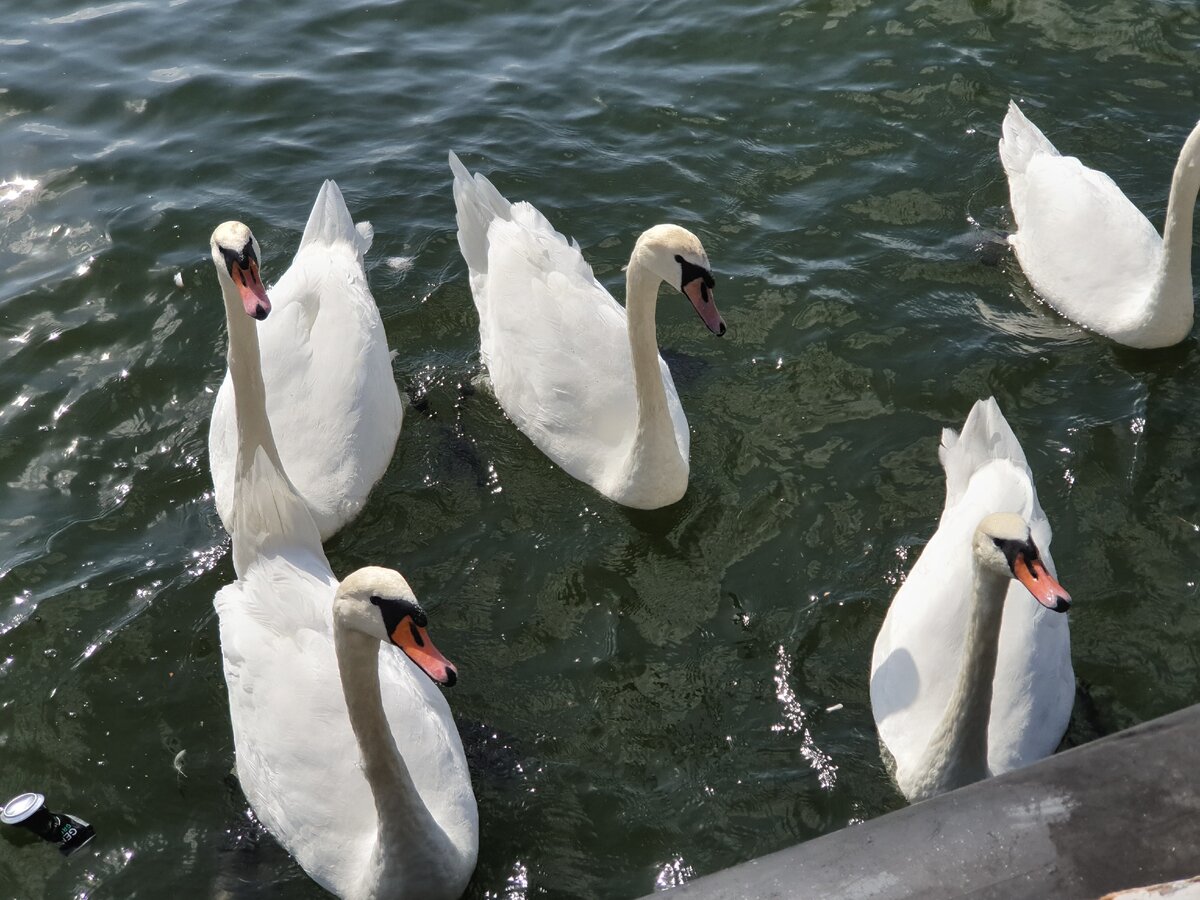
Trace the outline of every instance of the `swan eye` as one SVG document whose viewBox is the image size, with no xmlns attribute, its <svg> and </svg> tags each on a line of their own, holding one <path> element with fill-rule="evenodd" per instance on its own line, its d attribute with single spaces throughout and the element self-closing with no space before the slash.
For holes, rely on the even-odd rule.
<svg viewBox="0 0 1200 900">
<path fill-rule="evenodd" d="M 1004 557 L 1010 569 L 1014 566 L 1022 548 L 1020 544 L 1013 540 L 1001 538 L 992 538 L 994 544 Z"/>
<path fill-rule="evenodd" d="M 696 279 L 701 279 L 701 294 L 706 303 L 709 299 L 709 289 L 715 286 L 715 280 L 710 271 L 705 267 L 692 263 L 676 253 L 675 260 L 681 265 L 681 280 L 680 285 L 681 289 Z"/>
<path fill-rule="evenodd" d="M 1031 537 L 1025 541 L 1021 541 L 1014 539 L 992 538 L 994 544 L 1002 553 L 1011 568 L 1015 566 L 1017 560 L 1023 558 L 1027 566 L 1040 560 L 1040 554 Z"/>
<path fill-rule="evenodd" d="M 405 617 L 410 617 L 416 627 L 423 628 L 427 626 L 427 615 L 418 605 L 408 600 L 387 598 L 377 595 L 372 595 L 369 599 L 372 604 L 380 608 L 389 634 L 393 632 L 402 622 Z"/>
<path fill-rule="evenodd" d="M 232 276 L 233 266 L 240 264 L 240 257 L 236 252 L 223 247 L 219 247 L 220 252 L 224 260 L 228 272 Z"/>
<path fill-rule="evenodd" d="M 251 262 L 257 263 L 257 257 L 252 238 L 239 253 L 225 247 L 218 247 L 226 264 L 227 269 L 231 275 L 235 265 L 242 269 L 248 268 Z"/>
</svg>

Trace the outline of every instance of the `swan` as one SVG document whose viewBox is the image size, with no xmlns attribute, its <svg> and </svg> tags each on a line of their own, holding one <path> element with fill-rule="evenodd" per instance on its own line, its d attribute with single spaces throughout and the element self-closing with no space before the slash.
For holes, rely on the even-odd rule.
<svg viewBox="0 0 1200 900">
<path fill-rule="evenodd" d="M 320 886 L 344 898 L 454 898 L 463 892 L 474 868 L 478 849 L 478 814 L 463 749 L 448 704 L 433 682 L 452 686 L 458 673 L 429 640 L 426 615 L 403 576 L 374 566 L 358 570 L 338 584 L 326 560 L 315 523 L 282 467 L 269 418 L 255 321 L 271 313 L 271 302 L 256 274 L 259 246 L 246 226 L 232 221 L 217 227 L 210 242 L 226 308 L 229 364 L 237 416 L 235 470 L 230 520 L 236 581 L 215 596 L 239 782 L 258 818 Z M 396 644 L 404 653 L 380 652 L 381 643 Z"/>
<path fill-rule="evenodd" d="M 1063 157 L 1011 100 L 999 144 L 1000 157 L 1008 178 L 1012 211 L 1017 229 L 1008 239 L 1024 272 L 1039 295 L 1066 318 L 1119 343 L 1138 348 L 1166 347 L 1184 340 L 1194 322 L 1191 265 L 1194 208 L 1200 184 L 1200 122 L 1183 144 L 1173 175 L 1162 237 L 1107 175 L 1083 165 L 1076 157 Z"/>
<path fill-rule="evenodd" d="M 697 237 L 685 229 L 669 223 L 652 227 L 638 238 L 626 270 L 626 305 L 623 309 L 595 278 L 577 243 L 569 242 L 529 203 L 510 204 L 483 175 L 471 175 L 451 151 L 460 251 L 468 265 L 472 293 L 480 318 L 481 355 L 497 399 L 509 418 L 559 467 L 617 503 L 639 509 L 655 509 L 680 501 L 688 486 L 690 437 L 687 422 L 669 369 L 658 353 L 655 319 L 659 283 L 665 282 L 685 294 L 711 333 L 722 335 L 727 331 L 712 292 L 714 282 L 706 253 Z"/>
<path fill-rule="evenodd" d="M 1024 452 L 993 398 L 975 403 L 960 434 L 944 429 L 939 456 L 946 473 L 946 501 L 939 525 L 892 602 L 876 640 L 871 663 L 870 697 L 875 721 L 901 791 L 912 801 L 1029 764 L 1052 753 L 1065 733 L 1075 696 L 1067 617 L 1057 614 L 1066 610 L 1071 599 L 1058 583 L 1049 550 L 1052 529 L 1039 503 Z"/>
<path fill-rule="evenodd" d="M 367 222 L 355 226 L 337 184 L 326 180 L 318 194 L 292 264 L 271 291 L 273 314 L 259 326 L 268 414 L 283 467 L 308 506 L 324 541 L 360 512 L 371 489 L 389 466 L 401 427 L 403 411 L 379 312 L 367 284 L 362 260 L 374 233 Z M 209 454 L 218 514 L 227 531 L 231 531 L 237 434 L 232 372 L 228 370 L 217 394 L 209 429 Z M 250 260 L 257 281 L 260 257 Z"/>
</svg>

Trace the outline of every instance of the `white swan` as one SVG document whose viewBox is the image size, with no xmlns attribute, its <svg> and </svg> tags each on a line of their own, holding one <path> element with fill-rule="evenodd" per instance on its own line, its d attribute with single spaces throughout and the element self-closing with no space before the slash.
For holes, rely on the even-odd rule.
<svg viewBox="0 0 1200 900">
<path fill-rule="evenodd" d="M 713 280 L 706 253 L 696 236 L 676 225 L 657 225 L 639 236 L 626 271 L 626 308 L 622 308 L 594 277 L 575 242 L 568 243 L 530 203 L 510 204 L 483 175 L 472 176 L 451 152 L 460 249 L 469 269 L 472 293 L 480 316 L 481 354 L 497 398 L 508 416 L 553 462 L 619 504 L 649 510 L 678 502 L 688 482 L 690 437 L 687 422 L 668 368 L 658 353 L 655 321 L 658 287 L 662 281 L 685 293 L 710 331 L 721 336 L 726 329 L 712 295 Z"/>
<path fill-rule="evenodd" d="M 426 617 L 405 580 L 397 572 L 376 568 L 358 570 L 338 585 L 324 555 L 315 523 L 281 467 L 268 417 L 254 320 L 270 312 L 270 303 L 253 269 L 259 246 L 244 224 L 227 222 L 213 232 L 212 251 L 225 302 L 229 337 L 228 355 L 238 427 L 230 523 L 237 580 L 215 596 L 240 783 L 257 816 L 319 885 L 345 898 L 454 898 L 462 894 L 474 868 L 478 846 L 477 811 L 463 750 L 446 701 L 430 679 L 452 685 L 456 671 L 432 645 L 425 630 Z M 397 644 L 405 653 L 380 652 L 381 641 Z"/>
<path fill-rule="evenodd" d="M 1183 145 L 1174 171 L 1162 237 L 1106 174 L 1084 166 L 1076 157 L 1064 157 L 1011 101 L 998 147 L 1008 177 L 1012 212 L 1018 230 L 1008 238 L 1028 279 L 1039 295 L 1066 318 L 1120 343 L 1137 348 L 1165 347 L 1182 341 L 1189 334 L 1193 321 L 1191 262 L 1194 208 L 1200 183 L 1200 123 L 1193 130 Z"/>
<path fill-rule="evenodd" d="M 354 224 L 336 183 L 326 180 L 318 195 L 292 265 L 271 289 L 272 315 L 259 326 L 268 414 L 284 469 L 308 506 L 324 541 L 358 514 L 370 491 L 389 465 L 401 427 L 403 412 L 379 311 L 367 285 L 362 261 L 374 234 L 369 223 Z M 209 451 L 218 515 L 230 532 L 237 436 L 231 372 L 227 372 L 214 404 L 209 433 Z M 256 280 L 259 259 L 251 260 Z"/>
<path fill-rule="evenodd" d="M 1065 610 L 1070 598 L 1057 583 L 1049 551 L 1051 528 L 1039 503 L 1024 453 L 993 398 L 975 403 L 960 434 L 945 428 L 939 455 L 946 473 L 947 497 L 939 525 L 892 602 L 874 646 L 870 687 L 872 710 L 882 741 L 895 764 L 896 782 L 911 801 L 988 776 L 1024 766 L 1051 754 L 1064 735 L 1075 696 L 1067 617 L 1056 614 Z"/>
</svg>

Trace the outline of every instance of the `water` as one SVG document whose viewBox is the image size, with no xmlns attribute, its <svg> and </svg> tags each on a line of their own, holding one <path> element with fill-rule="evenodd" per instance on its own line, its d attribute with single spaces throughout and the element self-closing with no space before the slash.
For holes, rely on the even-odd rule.
<svg viewBox="0 0 1200 900">
<path fill-rule="evenodd" d="M 1110 173 L 1159 226 L 1174 156 L 1199 113 L 1200 16 L 1189 2 L 904 2 L 575 4 L 114 2 L 89 7 L 49 0 L 31 7 L 7 3 L 0 43 L 0 555 L 0 788 L 37 791 L 97 825 L 98 839 L 70 860 L 6 835 L 0 846 L 2 896 L 320 896 L 321 892 L 250 818 L 236 780 L 212 594 L 233 578 L 228 546 L 212 505 L 205 447 L 208 412 L 224 368 L 223 314 L 206 244 L 215 223 L 238 216 L 261 238 L 268 283 L 285 269 L 322 178 L 337 178 L 355 215 L 376 225 L 368 275 L 394 348 L 397 381 L 426 411 L 409 411 L 394 462 L 360 519 L 327 547 L 336 573 L 370 562 L 399 565 L 431 611 L 431 632 L 462 675 L 450 697 L 470 751 L 483 831 L 471 897 L 632 897 L 901 807 L 880 761 L 866 690 L 870 648 L 891 596 L 934 527 L 944 494 L 936 441 L 981 396 L 995 393 L 1024 446 L 1053 526 L 1060 579 L 1072 593 L 1073 663 L 1091 702 L 1078 704 L 1067 742 L 1078 743 L 1184 706 L 1200 697 L 1196 487 L 1198 340 L 1155 354 L 1126 351 L 1081 333 L 1039 306 L 997 236 L 1010 223 L 995 141 L 1011 95 L 1061 148 Z M 691 487 L 680 505 L 650 514 L 619 509 L 554 469 L 471 384 L 478 371 L 476 319 L 455 241 L 446 152 L 451 147 L 513 199 L 529 199 L 582 245 L 599 278 L 618 293 L 635 234 L 655 221 L 678 221 L 703 237 L 730 334 L 711 338 L 679 300 L 660 304 L 660 334 L 694 432 Z"/>
</svg>

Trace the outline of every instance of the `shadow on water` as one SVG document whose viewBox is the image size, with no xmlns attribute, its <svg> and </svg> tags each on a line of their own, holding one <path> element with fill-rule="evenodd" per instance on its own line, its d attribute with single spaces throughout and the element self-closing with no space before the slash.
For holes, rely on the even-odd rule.
<svg viewBox="0 0 1200 900">
<path fill-rule="evenodd" d="M 234 774 L 229 772 L 222 781 L 231 815 L 219 841 L 208 847 L 216 853 L 216 873 L 209 895 L 216 900 L 258 900 L 277 895 L 281 872 L 289 872 L 294 879 L 298 866 L 278 842 L 258 821 L 248 803 Z"/>
</svg>

